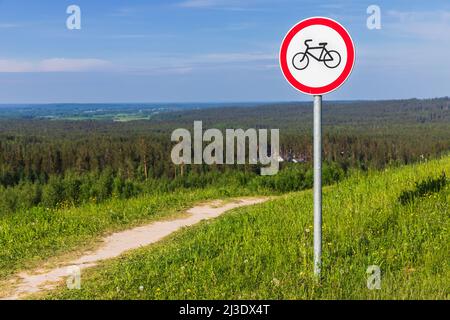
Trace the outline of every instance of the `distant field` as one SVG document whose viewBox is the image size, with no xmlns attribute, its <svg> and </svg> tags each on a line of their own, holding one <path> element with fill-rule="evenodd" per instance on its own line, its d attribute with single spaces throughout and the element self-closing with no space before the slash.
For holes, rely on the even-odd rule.
<svg viewBox="0 0 450 320">
<path fill-rule="evenodd" d="M 143 120 L 151 120 L 152 114 L 136 113 L 129 113 L 125 114 L 121 113 L 116 114 L 112 113 L 107 113 L 100 115 L 84 115 L 64 117 L 58 118 L 54 118 L 48 117 L 48 119 L 53 120 L 77 121 L 96 120 L 110 120 L 120 122 L 136 121 Z M 157 114 L 159 112 L 154 112 L 153 114 Z"/>
<path fill-rule="evenodd" d="M 0 118 L 15 119 L 37 119 L 60 120 L 70 121 L 91 120 L 96 120 L 113 121 L 117 119 L 124 118 L 131 120 L 147 120 L 155 114 L 177 111 L 238 106 L 253 106 L 256 104 L 243 103 L 239 104 L 233 103 L 145 103 L 87 103 L 83 104 L 71 103 L 62 103 L 60 104 L 22 104 L 14 105 L 0 104 Z"/>
<path fill-rule="evenodd" d="M 450 156 L 439 160 L 366 174 L 357 173 L 340 183 L 324 190 L 324 256 L 323 279 L 317 284 L 312 273 L 312 193 L 308 191 L 290 194 L 264 204 L 236 210 L 216 220 L 180 232 L 159 244 L 141 249 L 122 258 L 108 262 L 83 274 L 81 290 L 61 290 L 48 298 L 55 299 L 450 299 L 450 184 L 435 183 L 447 178 L 441 172 L 450 173 Z M 366 271 L 369 265 L 378 265 L 382 271 L 381 290 L 368 290 L 366 286 Z M 406 194 L 412 195 L 407 202 L 399 200 Z"/>
<path fill-rule="evenodd" d="M 181 125 L 191 125 L 196 120 L 201 120 L 207 125 L 213 125 L 217 127 L 272 127 L 293 130 L 306 127 L 312 122 L 312 102 L 296 102 L 264 103 L 155 103 L 129 104 L 60 104 L 38 105 L 0 105 L 0 119 L 33 120 L 39 119 L 72 121 L 89 120 L 113 121 L 118 120 L 136 121 L 145 120 L 140 126 L 156 127 L 160 129 L 166 128 L 170 129 L 177 128 Z M 415 99 L 405 100 L 365 101 L 324 101 L 324 115 L 323 120 L 325 126 L 343 127 L 351 125 L 358 127 L 365 126 L 373 129 L 385 127 L 390 124 L 408 125 L 417 124 L 431 124 L 450 123 L 450 98 L 441 98 L 422 100 Z"/>
</svg>

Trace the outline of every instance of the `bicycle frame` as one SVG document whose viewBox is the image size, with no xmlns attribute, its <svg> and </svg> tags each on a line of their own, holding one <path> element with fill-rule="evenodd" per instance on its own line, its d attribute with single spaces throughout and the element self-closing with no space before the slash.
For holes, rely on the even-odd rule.
<svg viewBox="0 0 450 320">
<path fill-rule="evenodd" d="M 304 52 L 297 52 L 292 59 L 292 63 L 297 70 L 302 70 L 308 67 L 309 63 L 309 56 L 315 60 L 319 62 L 324 62 L 325 66 L 332 69 L 337 67 L 341 61 L 341 57 L 339 53 L 335 50 L 328 50 L 326 47 L 328 43 L 324 42 L 318 44 L 319 46 L 310 47 L 308 43 L 314 40 L 311 39 L 305 41 L 306 48 Z M 299 66 L 295 61 L 296 58 L 301 59 L 297 62 L 303 64 Z M 320 54 L 312 52 L 315 50 L 321 50 Z"/>
<path fill-rule="evenodd" d="M 307 46 L 307 48 L 305 52 L 305 56 L 307 54 L 313 58 L 317 61 L 322 62 L 329 61 L 333 61 L 333 59 L 329 52 L 326 48 L 325 46 L 313 47 L 311 47 Z M 308 51 L 312 50 L 316 50 L 318 49 L 322 49 L 322 50 L 318 59 L 314 54 Z M 325 57 L 324 55 L 325 52 Z"/>
</svg>

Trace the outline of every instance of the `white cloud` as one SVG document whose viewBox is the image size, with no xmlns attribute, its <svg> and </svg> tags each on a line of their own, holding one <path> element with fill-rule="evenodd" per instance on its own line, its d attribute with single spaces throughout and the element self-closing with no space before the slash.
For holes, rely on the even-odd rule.
<svg viewBox="0 0 450 320">
<path fill-rule="evenodd" d="M 141 67 L 132 69 L 128 69 L 126 72 L 133 74 L 140 75 L 153 75 L 151 76 L 160 75 L 185 75 L 190 73 L 194 70 L 192 67 L 186 66 L 174 66 L 172 67 L 149 67 L 145 68 Z"/>
<path fill-rule="evenodd" d="M 357 66 L 372 69 L 386 70 L 388 74 L 392 75 L 396 72 L 401 71 L 408 71 L 412 74 L 418 70 L 426 71 L 445 71 L 450 72 L 450 62 L 447 62 L 448 50 L 440 50 L 430 49 L 425 46 L 414 44 L 385 44 L 382 51 L 378 45 L 359 46 L 357 50 L 358 55 L 356 62 Z"/>
<path fill-rule="evenodd" d="M 111 64 L 107 61 L 98 59 L 77 59 L 55 58 L 38 61 L 28 61 L 9 59 L 0 59 L 0 72 L 5 73 L 45 72 L 75 72 L 98 71 L 104 70 Z"/>
<path fill-rule="evenodd" d="M 118 8 L 113 11 L 113 12 L 109 14 L 110 16 L 119 17 L 128 17 L 134 15 L 137 11 L 138 10 L 137 8 L 129 7 L 121 7 L 123 8 Z"/>
<path fill-rule="evenodd" d="M 419 11 L 387 11 L 382 20 L 382 31 L 388 41 L 385 41 L 381 46 L 378 42 L 361 44 L 357 48 L 357 63 L 359 67 L 369 68 L 373 70 L 379 69 L 386 70 L 391 74 L 395 72 L 409 72 L 412 74 L 418 70 L 422 72 L 430 72 L 431 69 L 435 72 L 450 71 L 450 62 L 448 59 L 448 53 L 450 50 L 450 41 L 448 41 L 450 32 L 450 11 Z"/>
<path fill-rule="evenodd" d="M 122 39 L 126 40 L 141 39 L 165 39 L 172 38 L 175 36 L 171 34 L 160 33 L 158 34 L 114 34 L 103 36 L 100 38 L 113 39 Z"/>
<path fill-rule="evenodd" d="M 231 1 L 219 0 L 187 0 L 182 2 L 181 2 L 177 5 L 181 7 L 192 8 L 207 8 L 220 6 L 229 5 L 232 0 Z"/>
<path fill-rule="evenodd" d="M 11 59 L 0 59 L 0 73 L 38 73 L 61 72 L 92 72 L 96 71 L 125 72 L 137 74 L 184 74 L 191 73 L 193 70 L 231 68 L 253 68 L 257 69 L 264 68 L 268 65 L 276 64 L 277 58 L 277 53 L 251 52 L 237 52 L 219 53 L 208 53 L 188 56 L 182 55 L 170 55 L 166 54 L 152 55 L 130 61 L 129 59 L 115 61 L 114 63 L 104 60 L 91 58 L 87 59 L 53 58 L 36 61 Z"/>
<path fill-rule="evenodd" d="M 177 7 L 196 9 L 213 9 L 235 11 L 240 11 L 257 10 L 254 5 L 256 2 L 255 0 L 251 1 L 252 0 L 185 0 L 176 4 Z"/>
<path fill-rule="evenodd" d="M 267 68 L 277 63 L 277 53 L 247 52 L 236 52 L 234 53 L 208 53 L 188 56 L 182 55 L 165 55 L 167 54 L 147 56 L 144 60 L 136 60 L 134 65 L 130 65 L 128 61 L 122 61 L 121 66 L 115 68 L 116 71 L 133 73 L 134 74 L 156 75 L 163 74 L 187 74 L 195 71 L 227 69 L 233 68 L 258 70 Z"/>
<path fill-rule="evenodd" d="M 29 72 L 29 70 L 33 69 L 33 64 L 29 62 L 23 61 L 12 60 L 4 59 L 0 59 L 0 72 L 12 72 L 16 73 L 25 72 Z"/>
<path fill-rule="evenodd" d="M 277 59 L 277 54 L 257 53 L 213 53 L 211 54 L 207 54 L 196 57 L 194 56 L 195 60 L 208 62 L 211 63 L 227 63 L 248 62 L 252 62 L 272 60 Z"/>
<path fill-rule="evenodd" d="M 233 67 L 249 67 L 270 64 L 277 60 L 277 53 L 246 52 L 232 52 L 230 53 L 211 53 L 195 55 L 185 57 L 175 56 L 169 57 L 167 56 L 154 59 L 151 63 L 158 66 L 165 65 L 168 67 L 200 69 L 210 69 L 226 67 L 228 68 Z"/>
<path fill-rule="evenodd" d="M 392 10 L 387 12 L 388 21 L 386 24 L 386 29 L 389 29 L 392 34 L 418 38 L 432 40 L 444 40 L 444 38 L 448 39 L 448 35 L 450 32 L 450 11 L 436 10 L 438 11 L 426 11 L 422 12 L 414 11 L 396 11 Z"/>
<path fill-rule="evenodd" d="M 8 23 L 0 23 L 0 29 L 3 28 L 7 29 L 12 28 L 16 28 L 20 26 L 18 24 Z"/>
<path fill-rule="evenodd" d="M 80 72 L 87 71 L 104 70 L 109 64 L 107 61 L 98 59 L 76 59 L 56 58 L 51 59 L 47 59 L 40 62 L 38 66 L 38 70 L 45 72 Z"/>
</svg>

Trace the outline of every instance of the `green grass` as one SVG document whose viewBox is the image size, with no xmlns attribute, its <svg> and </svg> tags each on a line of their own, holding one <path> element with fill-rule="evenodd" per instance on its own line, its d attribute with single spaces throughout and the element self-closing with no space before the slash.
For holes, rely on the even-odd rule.
<svg viewBox="0 0 450 320">
<path fill-rule="evenodd" d="M 215 220 L 204 222 L 194 227 L 180 231 L 164 241 L 102 264 L 82 274 L 82 290 L 70 290 L 63 288 L 47 297 L 51 299 L 420 299 L 450 299 L 450 230 L 450 189 L 448 185 L 438 192 L 423 196 L 405 205 L 401 204 L 397 197 L 405 190 L 413 189 L 416 182 L 441 175 L 442 171 L 450 172 L 450 157 L 426 163 L 362 175 L 358 173 L 338 184 L 324 189 L 323 232 L 324 252 L 323 279 L 318 283 L 312 274 L 312 193 L 308 191 L 290 194 L 264 204 L 238 209 Z M 382 272 L 381 290 L 368 290 L 366 269 L 371 265 L 378 265 Z"/>
<path fill-rule="evenodd" d="M 188 208 L 197 202 L 209 199 L 224 198 L 237 195 L 247 195 L 251 193 L 245 189 L 227 188 L 207 188 L 195 190 L 176 191 L 172 193 L 162 193 L 141 196 L 128 200 L 112 199 L 100 204 L 90 203 L 77 208 L 71 208 L 51 209 L 39 207 L 0 217 L 0 280 L 4 279 L 22 269 L 28 269 L 41 264 L 49 258 L 79 250 L 93 244 L 98 239 L 109 232 L 128 228 L 132 226 L 168 217 L 184 209 Z"/>
</svg>

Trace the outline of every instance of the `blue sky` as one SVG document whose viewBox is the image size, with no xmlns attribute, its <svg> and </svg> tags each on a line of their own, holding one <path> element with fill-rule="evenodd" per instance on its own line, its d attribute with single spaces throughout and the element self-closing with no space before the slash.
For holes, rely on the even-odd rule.
<svg viewBox="0 0 450 320">
<path fill-rule="evenodd" d="M 0 103 L 103 102 L 161 102 L 286 101 L 311 99 L 293 90 L 283 77 L 278 66 L 278 50 L 285 33 L 298 21 L 311 16 L 326 16 L 336 19 L 348 29 L 356 43 L 357 59 L 353 73 L 346 84 L 325 99 L 361 99 L 424 98 L 450 95 L 450 0 L 423 1 L 415 0 L 191 0 L 107 0 L 52 0 L 0 0 Z M 72 4 L 80 5 L 82 13 L 82 30 L 68 30 L 66 26 L 66 8 Z M 380 6 L 382 15 L 382 30 L 370 30 L 366 28 L 367 7 L 372 4 Z"/>
</svg>

